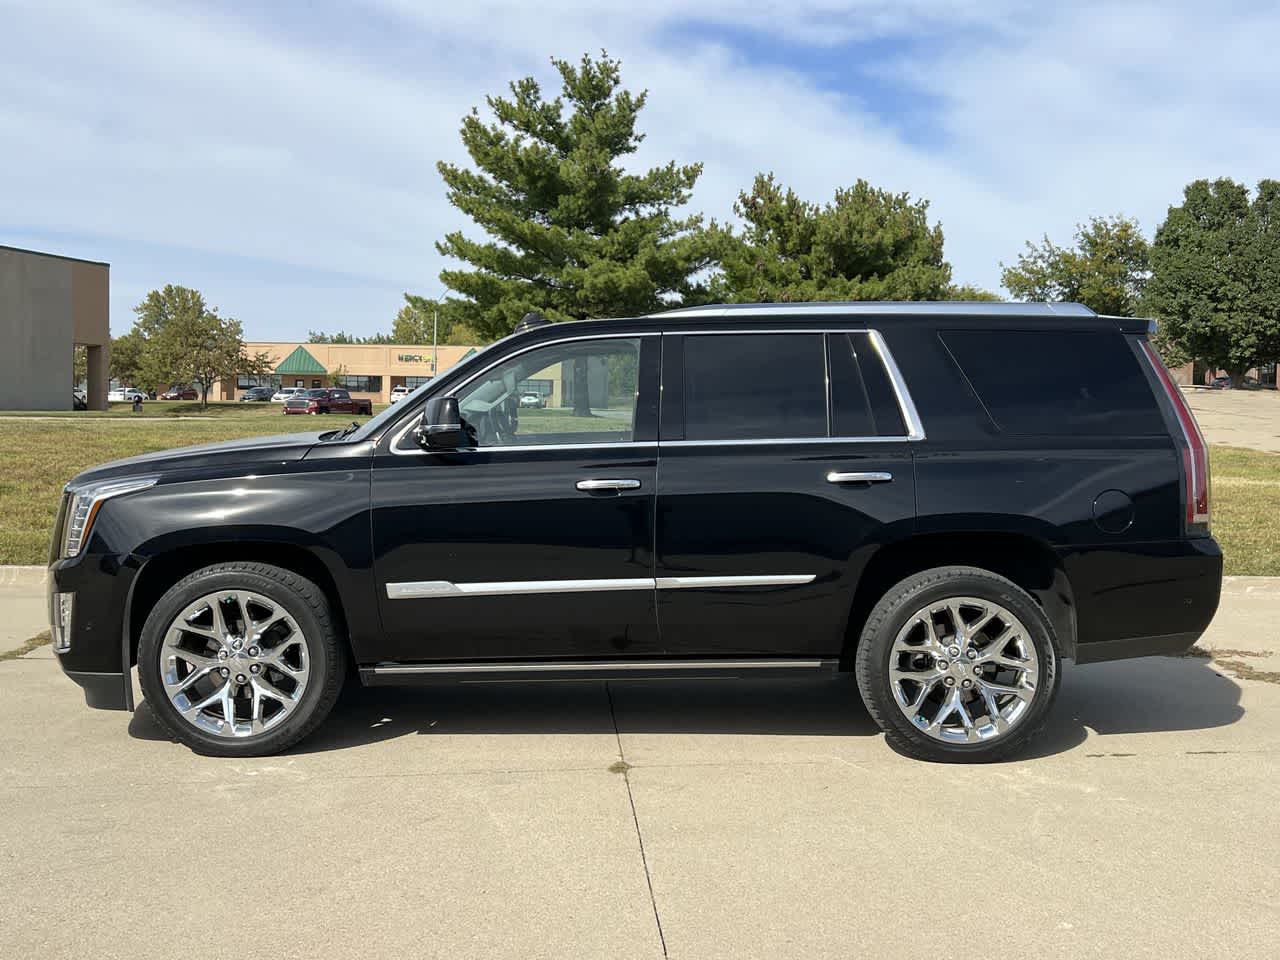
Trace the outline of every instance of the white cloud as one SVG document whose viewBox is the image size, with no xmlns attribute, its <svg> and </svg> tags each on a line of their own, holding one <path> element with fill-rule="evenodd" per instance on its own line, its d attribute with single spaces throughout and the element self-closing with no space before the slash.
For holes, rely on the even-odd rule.
<svg viewBox="0 0 1280 960">
<path fill-rule="evenodd" d="M 114 249 L 114 327 L 125 328 L 130 292 L 178 279 L 165 273 L 179 259 L 225 311 L 242 318 L 253 335 L 284 337 L 318 326 L 370 330 L 387 324 L 401 289 L 433 290 L 440 263 L 432 242 L 464 222 L 446 202 L 434 161 L 464 161 L 456 126 L 467 109 L 529 71 L 554 93 L 551 53 L 571 58 L 604 47 L 623 59 L 626 84 L 651 90 L 642 126 L 648 137 L 634 163 L 702 160 L 706 166 L 692 206 L 720 219 L 758 170 L 772 170 L 807 197 L 821 200 L 858 177 L 931 199 L 959 279 L 996 287 L 999 264 L 1044 231 L 1065 240 L 1075 222 L 1094 214 L 1126 211 L 1152 229 L 1189 179 L 1222 174 L 1255 181 L 1280 150 L 1280 134 L 1269 118 L 1278 88 L 1269 39 L 1280 34 L 1280 13 L 1271 4 L 1210 14 L 1205 7 L 1117 3 L 861 2 L 709 0 L 693 8 L 665 0 L 609 8 L 563 0 L 534 4 L 471 3 L 427 6 L 407 0 L 369 0 L 362 9 L 314 7 L 293 13 L 307 22 L 247 21 L 197 6 L 157 8 L 139 3 L 0 3 L 0 184 L 0 243 L 40 234 L 83 237 L 74 254 Z M 927 96 L 935 127 L 906 139 L 879 104 L 851 95 L 868 64 L 851 59 L 847 89 L 833 93 L 803 60 L 806 47 L 837 56 L 842 44 L 880 39 L 908 52 L 874 66 L 878 86 L 896 86 L 905 101 Z M 787 54 L 762 65 L 732 42 L 754 32 L 761 44 L 785 42 Z"/>
</svg>

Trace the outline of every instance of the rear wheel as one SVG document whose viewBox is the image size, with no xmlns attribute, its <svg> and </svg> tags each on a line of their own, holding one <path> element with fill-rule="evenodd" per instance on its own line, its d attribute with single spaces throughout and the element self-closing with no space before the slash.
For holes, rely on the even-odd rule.
<svg viewBox="0 0 1280 960">
<path fill-rule="evenodd" d="M 868 709 L 896 750 L 918 758 L 939 761 L 986 761 L 1004 758 L 1022 747 L 1041 729 L 1058 688 L 1060 673 L 1051 627 L 1041 608 L 1027 593 L 1007 579 L 979 568 L 941 567 L 908 577 L 886 593 L 870 614 L 862 635 L 855 662 L 857 682 Z"/>
<path fill-rule="evenodd" d="M 143 692 L 156 717 L 175 737 L 199 753 L 222 756 L 261 756 L 284 750 L 312 732 L 325 718 L 338 696 L 344 679 L 345 651 L 322 591 L 313 583 L 290 571 L 262 563 L 222 563 L 198 570 L 170 588 L 149 615 L 143 629 L 138 652 L 139 677 Z"/>
</svg>

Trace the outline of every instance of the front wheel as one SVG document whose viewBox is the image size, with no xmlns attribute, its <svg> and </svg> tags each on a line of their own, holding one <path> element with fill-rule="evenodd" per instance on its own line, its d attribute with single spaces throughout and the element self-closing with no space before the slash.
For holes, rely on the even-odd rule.
<svg viewBox="0 0 1280 960">
<path fill-rule="evenodd" d="M 221 756 L 261 756 L 282 751 L 317 729 L 339 695 L 345 674 L 345 648 L 323 593 L 315 584 L 291 571 L 261 563 L 233 562 L 208 566 L 182 579 L 165 593 L 145 621 L 138 650 L 139 678 L 143 693 L 158 720 L 179 740 L 199 753 Z"/>
<path fill-rule="evenodd" d="M 908 577 L 889 590 L 872 611 L 862 633 L 855 661 L 856 680 L 867 708 L 895 749 L 917 758 L 936 761 L 967 762 L 1000 760 L 1024 746 L 1042 727 L 1061 680 L 1051 626 L 1038 604 L 1016 584 L 991 572 L 971 567 L 940 567 Z"/>
</svg>

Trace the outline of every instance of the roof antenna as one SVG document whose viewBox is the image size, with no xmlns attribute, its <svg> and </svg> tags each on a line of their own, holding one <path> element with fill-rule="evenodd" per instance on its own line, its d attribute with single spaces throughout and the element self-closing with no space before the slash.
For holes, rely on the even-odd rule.
<svg viewBox="0 0 1280 960">
<path fill-rule="evenodd" d="M 518 334 L 549 324 L 551 322 L 536 311 L 530 311 L 524 315 L 515 327 L 513 333 Z"/>
</svg>

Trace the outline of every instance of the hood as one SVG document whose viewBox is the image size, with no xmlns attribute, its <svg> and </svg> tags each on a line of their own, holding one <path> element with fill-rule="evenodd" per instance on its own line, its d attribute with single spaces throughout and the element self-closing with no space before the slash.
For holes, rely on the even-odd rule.
<svg viewBox="0 0 1280 960">
<path fill-rule="evenodd" d="M 192 446 L 145 454 L 102 464 L 85 471 L 73 478 L 71 484 L 149 474 L 160 474 L 182 470 L 215 467 L 230 467 L 269 462 L 274 463 L 299 460 L 317 443 L 323 431 L 250 438 Z"/>
</svg>

